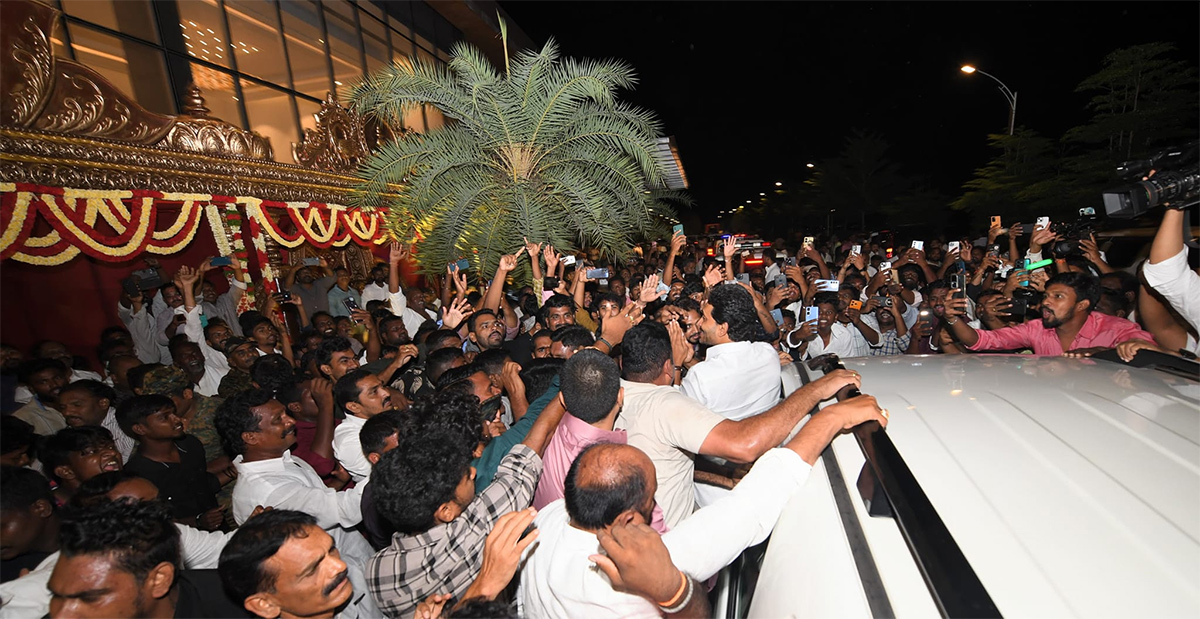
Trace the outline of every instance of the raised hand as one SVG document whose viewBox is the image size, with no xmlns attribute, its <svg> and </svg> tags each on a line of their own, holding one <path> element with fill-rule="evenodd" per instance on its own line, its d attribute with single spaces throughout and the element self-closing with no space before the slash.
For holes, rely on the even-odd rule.
<svg viewBox="0 0 1200 619">
<path fill-rule="evenodd" d="M 355 323 L 368 325 L 369 329 L 374 330 L 375 326 L 375 322 L 371 313 L 363 309 L 356 309 L 351 311 L 350 316 Z"/>
<path fill-rule="evenodd" d="M 672 236 L 670 244 L 670 254 L 676 255 L 681 251 L 686 244 L 687 240 L 685 235 L 681 232 L 675 232 Z"/>
<path fill-rule="evenodd" d="M 389 264 L 394 267 L 409 256 L 409 250 L 407 246 L 397 241 L 392 241 L 389 246 Z"/>
<path fill-rule="evenodd" d="M 177 282 L 187 286 L 193 285 L 199 280 L 200 272 L 185 265 L 186 266 L 181 266 L 175 278 Z"/>
<path fill-rule="evenodd" d="M 683 330 L 679 325 L 677 320 L 671 320 L 666 325 L 670 337 L 672 353 L 672 360 L 674 367 L 682 366 L 693 359 L 694 353 L 694 348 L 687 340 L 686 335 Z"/>
<path fill-rule="evenodd" d="M 197 268 L 197 271 L 202 275 L 215 268 L 212 266 L 211 261 L 216 257 L 212 256 L 208 256 L 203 260 Z"/>
<path fill-rule="evenodd" d="M 517 265 L 517 258 L 526 250 L 523 246 L 514 254 L 502 255 L 499 260 L 497 274 L 510 272 L 516 269 Z"/>
<path fill-rule="evenodd" d="M 722 251 L 728 269 L 731 262 L 730 262 L 733 256 L 737 251 L 736 243 L 729 239 L 722 241 Z"/>
<path fill-rule="evenodd" d="M 450 329 L 456 329 L 462 324 L 464 320 L 474 312 L 474 308 L 467 302 L 465 298 L 461 297 L 456 299 L 448 306 L 443 308 L 443 328 Z"/>
<path fill-rule="evenodd" d="M 333 389 L 333 382 L 321 376 L 310 379 L 310 389 L 313 399 L 319 410 L 327 410 L 332 411 L 334 402 Z"/>
<path fill-rule="evenodd" d="M 416 358 L 419 354 L 417 346 L 413 344 L 404 344 L 399 347 L 396 356 L 398 362 L 394 365 L 402 366 L 412 359 Z"/>
<path fill-rule="evenodd" d="M 1106 264 L 1101 255 L 1093 233 L 1088 239 L 1081 239 L 1079 243 L 1081 249 L 1088 260 L 1097 265 Z"/>
<path fill-rule="evenodd" d="M 769 308 L 775 308 L 784 298 L 786 293 L 786 289 L 777 287 L 773 287 L 767 294 L 765 305 Z"/>
<path fill-rule="evenodd" d="M 551 276 L 556 272 L 560 257 L 558 253 L 552 245 L 547 244 L 542 252 L 545 259 L 547 270 L 547 276 Z"/>
<path fill-rule="evenodd" d="M 946 299 L 944 312 L 946 316 L 965 316 L 968 303 L 967 298 L 956 298 L 952 295 L 960 291 L 957 289 L 952 289 Z"/>
<path fill-rule="evenodd" d="M 523 237 L 526 252 L 535 262 L 541 251 L 541 243 L 531 243 L 528 239 Z"/>
<path fill-rule="evenodd" d="M 657 290 L 658 284 L 660 283 L 658 274 L 652 274 L 646 278 L 640 289 L 638 299 L 641 303 L 650 303 L 659 298 L 660 294 Z"/>
<path fill-rule="evenodd" d="M 1032 236 L 1030 244 L 1030 251 L 1036 253 L 1040 251 L 1043 246 L 1059 238 L 1054 232 L 1047 228 L 1035 230 Z"/>
<path fill-rule="evenodd" d="M 714 264 L 707 267 L 702 280 L 706 288 L 710 288 L 725 280 L 724 269 Z"/>
</svg>

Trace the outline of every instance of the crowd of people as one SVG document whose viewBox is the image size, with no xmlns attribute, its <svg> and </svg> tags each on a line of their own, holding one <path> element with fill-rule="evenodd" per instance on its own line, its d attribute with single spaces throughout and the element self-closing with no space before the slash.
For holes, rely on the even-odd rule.
<svg viewBox="0 0 1200 619">
<path fill-rule="evenodd" d="M 530 242 L 502 257 L 494 272 L 467 272 L 454 263 L 426 286 L 404 285 L 408 248 L 397 243 L 357 288 L 347 270 L 309 259 L 286 269 L 277 294 L 263 295 L 257 309 L 237 312 L 245 287 L 238 267 L 211 260 L 167 274 L 150 258 L 164 286 L 121 293 L 118 324 L 100 332 L 96 369 L 60 342 L 44 341 L 29 351 L 0 347 L 4 391 L 0 457 L 0 617 L 179 617 L 707 616 L 710 579 L 748 547 L 764 540 L 823 449 L 838 433 L 868 421 L 887 425 L 888 413 L 869 395 L 818 405 L 864 379 L 853 371 L 836 370 L 783 394 L 784 367 L 831 353 L 840 357 L 1001 352 L 1085 356 L 1113 347 L 1127 360 L 1143 349 L 1192 356 L 1200 314 L 1200 278 L 1188 265 L 1180 211 L 1168 210 L 1144 264 L 1111 266 L 1093 238 L 1064 239 L 1047 223 L 993 225 L 979 237 L 906 239 L 864 233 L 748 247 L 740 238 L 672 237 L 614 261 Z M 739 478 L 714 480 L 696 467 L 710 461 L 736 465 Z M 531 283 L 509 281 L 528 268 Z"/>
</svg>

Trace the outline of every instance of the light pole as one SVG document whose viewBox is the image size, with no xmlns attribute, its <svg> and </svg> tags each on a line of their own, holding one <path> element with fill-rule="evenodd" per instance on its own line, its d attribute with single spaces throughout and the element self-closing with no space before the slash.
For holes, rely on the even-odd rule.
<svg viewBox="0 0 1200 619">
<path fill-rule="evenodd" d="M 978 73 L 986 76 L 997 82 L 1000 90 L 1009 104 L 1010 108 L 1009 125 L 1009 136 L 1013 135 L 1014 131 L 1015 116 L 1017 101 L 1017 93 L 1011 90 L 1002 82 L 994 76 L 976 68 L 971 65 L 965 65 L 961 67 L 961 71 L 967 74 Z"/>
</svg>

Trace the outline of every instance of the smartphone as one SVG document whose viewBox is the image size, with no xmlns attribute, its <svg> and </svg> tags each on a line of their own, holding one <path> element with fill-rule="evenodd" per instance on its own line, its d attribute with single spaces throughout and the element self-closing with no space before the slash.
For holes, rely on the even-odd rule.
<svg viewBox="0 0 1200 619">
<path fill-rule="evenodd" d="M 784 261 L 785 266 L 793 267 L 798 265 L 795 257 L 786 257 Z"/>
<path fill-rule="evenodd" d="M 966 284 L 964 275 L 961 273 L 955 273 L 950 276 L 950 288 L 958 291 L 953 294 L 953 298 L 959 299 L 966 298 Z"/>
<path fill-rule="evenodd" d="M 320 262 L 320 258 L 303 258 L 302 263 L 306 266 L 319 266 Z"/>
<path fill-rule="evenodd" d="M 948 253 L 960 250 L 960 242 L 958 241 L 948 242 L 946 252 Z"/>
<path fill-rule="evenodd" d="M 861 245 L 852 245 L 851 250 L 851 255 L 860 255 L 861 253 Z"/>
<path fill-rule="evenodd" d="M 913 242 L 912 240 L 912 248 L 915 249 L 919 250 L 923 250 L 924 244 L 923 246 L 923 241 L 914 240 Z"/>
<path fill-rule="evenodd" d="M 342 300 L 344 306 L 348 312 L 352 313 L 357 310 L 361 309 L 356 301 L 351 297 L 347 297 Z"/>
<path fill-rule="evenodd" d="M 805 307 L 804 322 L 817 322 L 819 315 L 819 307 Z"/>
<path fill-rule="evenodd" d="M 892 267 L 892 263 L 889 261 L 881 262 L 879 269 L 881 271 L 889 271 Z"/>
<path fill-rule="evenodd" d="M 743 283 L 747 284 L 751 283 L 750 279 L 750 275 L 747 273 L 741 273 L 736 276 L 736 280 Z"/>
<path fill-rule="evenodd" d="M 559 283 L 558 278 L 554 277 L 545 277 L 543 280 L 543 287 L 545 292 L 549 292 L 553 290 L 558 287 Z"/>
<path fill-rule="evenodd" d="M 991 244 L 988 249 L 988 255 L 995 257 L 999 257 L 1000 253 L 1000 244 Z"/>
<path fill-rule="evenodd" d="M 273 294 L 277 302 L 284 302 L 289 300 L 293 297 L 290 292 L 286 290 L 282 290 Z"/>
<path fill-rule="evenodd" d="M 775 282 L 775 287 L 781 289 L 787 287 L 787 276 L 783 274 L 780 274 L 775 277 L 774 284 Z"/>
<path fill-rule="evenodd" d="M 465 259 L 458 260 L 455 264 L 458 272 L 464 272 L 468 270 L 470 265 L 469 260 Z"/>
<path fill-rule="evenodd" d="M 814 237 L 810 236 L 806 236 L 803 240 L 803 245 L 807 247 L 815 247 Z"/>
<path fill-rule="evenodd" d="M 783 321 L 783 317 L 781 309 L 774 309 L 770 311 L 770 314 L 775 321 L 777 325 L 781 325 Z"/>
<path fill-rule="evenodd" d="M 1045 229 L 1049 228 L 1050 224 L 1050 217 L 1038 217 L 1035 224 L 1035 230 Z"/>
<path fill-rule="evenodd" d="M 176 314 L 172 317 L 174 322 L 180 324 L 186 323 L 187 319 L 187 316 L 182 314 Z"/>
<path fill-rule="evenodd" d="M 818 292 L 838 292 L 840 288 L 840 282 L 835 279 L 831 279 L 827 280 L 823 279 L 819 279 L 815 282 Z"/>
<path fill-rule="evenodd" d="M 850 300 L 848 304 L 848 309 L 861 310 L 863 306 L 862 302 L 858 300 Z"/>
<path fill-rule="evenodd" d="M 879 307 L 889 308 L 892 307 L 892 301 L 891 297 L 887 296 L 875 296 L 871 299 L 874 299 Z"/>
<path fill-rule="evenodd" d="M 220 257 L 215 257 L 210 260 L 210 266 L 232 266 L 232 258 L 225 256 L 218 256 Z"/>
<path fill-rule="evenodd" d="M 586 277 L 589 279 L 606 279 L 610 276 L 608 268 L 597 268 L 595 269 L 586 269 Z"/>
<path fill-rule="evenodd" d="M 931 311 L 927 310 L 921 310 L 919 313 L 919 321 L 927 325 L 931 325 L 933 321 L 933 315 Z"/>
<path fill-rule="evenodd" d="M 576 256 L 572 255 L 566 255 L 561 258 L 561 263 L 565 266 L 572 266 L 576 264 Z"/>
<path fill-rule="evenodd" d="M 1001 216 L 991 216 L 991 228 L 997 228 L 1002 227 Z"/>
<path fill-rule="evenodd" d="M 683 228 L 682 224 L 677 224 L 673 226 L 673 235 L 676 234 L 683 234 Z"/>
<path fill-rule="evenodd" d="M 670 288 L 671 287 L 660 281 L 656 288 L 656 293 L 658 293 L 660 297 L 665 295 L 670 292 Z"/>
</svg>

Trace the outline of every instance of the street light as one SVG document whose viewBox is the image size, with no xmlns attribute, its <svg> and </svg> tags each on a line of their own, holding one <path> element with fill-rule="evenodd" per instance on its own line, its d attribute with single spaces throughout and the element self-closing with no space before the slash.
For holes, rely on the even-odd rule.
<svg viewBox="0 0 1200 619">
<path fill-rule="evenodd" d="M 1013 135 L 1014 129 L 1016 105 L 1017 105 L 1017 93 L 1012 91 L 1002 82 L 994 76 L 976 68 L 971 65 L 963 65 L 960 70 L 966 74 L 978 73 L 986 76 L 997 82 L 1001 91 L 1010 107 L 1009 128 L 1009 136 Z"/>
<path fill-rule="evenodd" d="M 806 166 L 808 168 L 813 168 L 816 166 L 812 163 L 807 163 Z"/>
<path fill-rule="evenodd" d="M 780 187 L 782 186 L 782 182 L 776 182 L 775 185 L 776 187 Z"/>
</svg>

